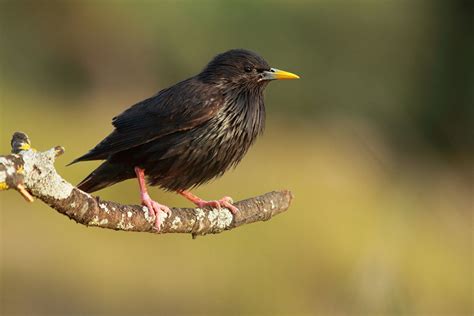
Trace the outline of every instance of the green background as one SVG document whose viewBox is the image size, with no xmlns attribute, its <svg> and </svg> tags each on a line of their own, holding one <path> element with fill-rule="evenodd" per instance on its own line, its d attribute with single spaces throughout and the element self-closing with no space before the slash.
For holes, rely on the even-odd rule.
<svg viewBox="0 0 474 316">
<path fill-rule="evenodd" d="M 87 151 L 112 130 L 111 118 L 136 102 L 200 71 L 213 55 L 231 48 L 248 48 L 261 54 L 272 66 L 299 74 L 299 81 L 273 82 L 266 88 L 267 130 L 237 168 L 194 192 L 208 199 L 229 195 L 238 200 L 276 189 L 290 188 L 296 197 L 289 211 L 267 222 L 249 225 L 230 232 L 194 239 L 189 236 L 127 233 L 84 227 L 58 214 L 39 201 L 29 205 L 14 191 L 0 193 L 1 283 L 0 315 L 421 315 L 469 315 L 473 313 L 473 228 L 474 76 L 473 5 L 468 1 L 341 1 L 4 1 L 0 1 L 0 152 L 7 154 L 12 133 L 18 129 L 27 133 L 38 150 L 62 144 L 67 152 L 55 163 L 61 176 L 76 184 L 99 163 L 83 163 L 65 168 L 65 164 Z M 102 198 L 127 203 L 139 203 L 137 182 L 130 180 L 98 192 Z M 152 189 L 152 197 L 171 206 L 191 206 L 181 196 Z"/>
</svg>

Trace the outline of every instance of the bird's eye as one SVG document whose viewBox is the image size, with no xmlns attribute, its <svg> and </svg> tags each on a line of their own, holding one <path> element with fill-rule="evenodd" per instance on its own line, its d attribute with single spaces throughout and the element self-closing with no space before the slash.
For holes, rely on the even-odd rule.
<svg viewBox="0 0 474 316">
<path fill-rule="evenodd" d="M 251 72 L 252 71 L 252 67 L 250 66 L 245 66 L 244 68 L 245 72 Z"/>
</svg>

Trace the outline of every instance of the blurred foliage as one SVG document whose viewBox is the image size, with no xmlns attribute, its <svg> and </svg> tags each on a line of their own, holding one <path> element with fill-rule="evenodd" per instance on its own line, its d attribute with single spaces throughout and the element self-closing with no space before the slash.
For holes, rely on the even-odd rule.
<svg viewBox="0 0 474 316">
<path fill-rule="evenodd" d="M 240 199 L 275 189 L 291 188 L 296 196 L 291 210 L 269 222 L 251 225 L 231 232 L 192 240 L 187 236 L 159 236 L 108 231 L 83 227 L 70 222 L 39 202 L 28 205 L 14 192 L 0 193 L 1 283 L 0 314 L 5 315 L 127 315 L 182 314 L 327 315 L 471 315 L 473 311 L 473 217 L 473 175 L 474 71 L 472 29 L 474 1 L 368 1 L 121 1 L 0 1 L 0 153 L 8 153 L 11 134 L 19 129 L 28 133 L 39 150 L 62 144 L 68 151 L 58 161 L 57 170 L 72 183 L 78 183 L 97 163 L 85 163 L 65 169 L 64 165 L 90 148 L 111 130 L 110 119 L 132 104 L 176 82 L 197 73 L 214 54 L 237 46 L 257 51 L 273 65 L 302 75 L 300 81 L 271 83 L 267 89 L 268 130 L 235 171 L 195 191 L 206 198 L 228 195 Z M 125 203 L 138 203 L 137 184 L 132 180 L 100 192 L 101 197 Z M 170 205 L 188 205 L 181 197 L 154 189 L 153 196 Z"/>
</svg>

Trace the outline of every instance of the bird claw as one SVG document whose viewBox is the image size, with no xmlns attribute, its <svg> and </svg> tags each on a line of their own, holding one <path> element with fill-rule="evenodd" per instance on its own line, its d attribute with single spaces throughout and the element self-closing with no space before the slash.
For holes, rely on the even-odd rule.
<svg viewBox="0 0 474 316">
<path fill-rule="evenodd" d="M 205 207 L 210 206 L 210 207 L 219 209 L 220 210 L 223 206 L 223 208 L 227 208 L 233 215 L 236 215 L 239 211 L 239 209 L 232 204 L 234 200 L 230 197 L 226 196 L 218 200 L 209 200 L 211 201 L 201 200 L 194 203 L 199 207 Z"/>
<path fill-rule="evenodd" d="M 177 192 L 186 198 L 197 206 L 201 208 L 204 207 L 209 207 L 216 208 L 220 210 L 222 207 L 226 208 L 235 216 L 238 212 L 239 214 L 239 209 L 233 205 L 233 200 L 230 196 L 226 196 L 218 200 L 213 200 L 207 201 L 202 199 L 197 196 L 186 190 L 181 190 Z"/>
<path fill-rule="evenodd" d="M 144 196 L 143 198 L 142 196 L 142 205 L 146 206 L 147 207 L 149 211 L 153 212 L 153 213 L 155 217 L 155 223 L 153 228 L 158 232 L 160 231 L 160 226 L 161 224 L 159 214 L 160 211 L 163 212 L 168 215 L 169 217 L 172 213 L 169 207 L 165 205 L 163 205 L 153 200 L 148 196 Z"/>
</svg>

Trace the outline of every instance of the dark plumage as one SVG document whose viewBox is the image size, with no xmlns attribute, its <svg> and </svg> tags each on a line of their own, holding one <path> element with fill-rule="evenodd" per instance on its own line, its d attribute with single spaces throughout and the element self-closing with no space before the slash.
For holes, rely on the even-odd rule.
<svg viewBox="0 0 474 316">
<path fill-rule="evenodd" d="M 106 160 L 77 186 L 82 190 L 92 192 L 136 176 L 135 166 L 144 169 L 150 185 L 157 185 L 167 190 L 180 191 L 202 184 L 222 174 L 241 160 L 258 135 L 263 131 L 265 123 L 265 113 L 263 91 L 270 79 L 294 79 L 296 75 L 271 68 L 263 58 L 252 52 L 236 48 L 216 56 L 204 69 L 201 73 L 162 91 L 152 97 L 134 105 L 113 119 L 114 131 L 86 154 L 76 159 L 72 163 L 88 160 Z"/>
</svg>

